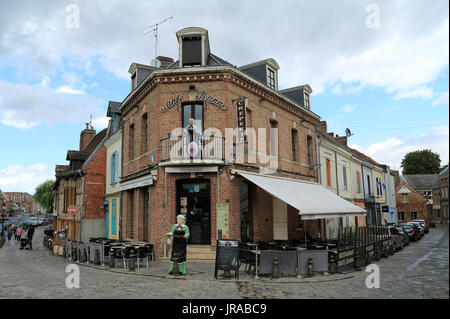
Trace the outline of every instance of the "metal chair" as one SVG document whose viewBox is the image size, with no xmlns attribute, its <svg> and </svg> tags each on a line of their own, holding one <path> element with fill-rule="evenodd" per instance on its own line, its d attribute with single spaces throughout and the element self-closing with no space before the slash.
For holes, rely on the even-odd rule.
<svg viewBox="0 0 450 319">
<path fill-rule="evenodd" d="M 146 265 L 147 269 L 149 265 L 150 247 L 148 246 L 142 246 L 137 249 L 137 267 L 140 268 L 140 261 L 142 260 L 146 261 Z"/>
</svg>

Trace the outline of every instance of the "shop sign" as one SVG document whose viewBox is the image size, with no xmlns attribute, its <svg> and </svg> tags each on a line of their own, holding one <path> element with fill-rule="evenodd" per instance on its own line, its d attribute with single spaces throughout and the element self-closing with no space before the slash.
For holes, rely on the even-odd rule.
<svg viewBox="0 0 450 319">
<path fill-rule="evenodd" d="M 228 106 L 224 103 L 218 99 L 212 96 L 210 96 L 205 92 L 207 91 L 201 91 L 196 97 L 196 101 L 202 101 L 210 103 L 224 111 L 228 109 Z M 161 112 L 166 112 L 175 106 L 180 104 L 181 103 L 185 100 L 184 96 L 178 94 L 176 97 L 168 101 L 167 102 L 165 106 L 161 109 Z"/>
<path fill-rule="evenodd" d="M 236 102 L 237 110 L 237 122 L 238 130 L 237 143 L 243 143 L 244 141 L 244 136 L 246 128 L 246 109 L 248 101 L 247 99 L 241 99 Z"/>
</svg>

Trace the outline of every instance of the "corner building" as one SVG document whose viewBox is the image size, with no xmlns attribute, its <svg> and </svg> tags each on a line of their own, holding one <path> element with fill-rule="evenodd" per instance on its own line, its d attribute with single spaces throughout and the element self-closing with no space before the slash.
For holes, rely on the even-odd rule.
<svg viewBox="0 0 450 319">
<path fill-rule="evenodd" d="M 122 238 L 154 243 L 156 258 L 163 255 L 166 237 L 178 214 L 185 214 L 191 233 L 188 245 L 200 245 L 212 252 L 219 237 L 247 241 L 293 240 L 301 237 L 307 227 L 310 234 L 319 233 L 320 222 L 310 222 L 305 226 L 299 217 L 299 211 L 250 181 L 238 172 L 259 174 L 263 165 L 275 177 L 317 183 L 316 133 L 320 118 L 310 110 L 310 95 L 312 91 L 308 84 L 278 92 L 278 64 L 272 58 L 238 68 L 211 53 L 207 29 L 191 27 L 176 32 L 179 45 L 179 61 L 159 56 L 149 66 L 133 63 L 130 68 L 132 91 L 119 106 L 123 117 L 122 177 L 119 182 L 122 194 L 121 229 Z M 239 134 L 239 130 L 254 128 L 258 142 L 257 154 L 254 150 L 254 138 Z M 236 131 L 231 146 L 226 136 L 227 127 Z M 188 127 L 191 117 L 195 123 L 193 131 L 181 130 Z M 274 171 L 258 157 L 272 160 Z M 245 151 L 242 159 L 236 145 Z M 271 132 L 269 128 L 278 128 L 278 134 Z M 258 128 L 268 129 L 264 135 Z M 190 147 L 192 141 L 198 147 Z"/>
</svg>

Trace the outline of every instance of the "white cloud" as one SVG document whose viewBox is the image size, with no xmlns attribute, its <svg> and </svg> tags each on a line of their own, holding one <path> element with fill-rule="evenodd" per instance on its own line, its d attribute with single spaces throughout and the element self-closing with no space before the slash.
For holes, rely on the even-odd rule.
<svg viewBox="0 0 450 319">
<path fill-rule="evenodd" d="M 368 155 L 381 164 L 388 164 L 392 169 L 401 170 L 400 165 L 403 158 L 409 152 L 426 149 L 430 149 L 440 155 L 442 165 L 449 162 L 449 146 L 448 142 L 449 136 L 449 126 L 441 124 L 431 128 L 418 136 L 410 138 L 402 138 L 401 136 L 391 137 L 385 141 L 373 144 L 365 148 L 355 144 L 349 146 L 358 150 Z"/>
<path fill-rule="evenodd" d="M 344 106 L 339 110 L 345 113 L 351 113 L 355 110 L 357 106 L 356 105 L 352 105 L 348 104 Z"/>
<path fill-rule="evenodd" d="M 280 65 L 280 88 L 309 83 L 316 94 L 326 91 L 327 86 L 333 87 L 335 92 L 349 92 L 361 90 L 361 86 L 381 87 L 393 94 L 406 95 L 431 83 L 448 64 L 449 25 L 447 0 L 435 0 L 431 6 L 425 1 L 380 1 L 376 0 L 303 2 L 293 1 L 262 3 L 256 0 L 242 1 L 198 1 L 194 7 L 190 2 L 172 1 L 131 2 L 127 1 L 78 1 L 81 22 L 80 29 L 67 29 L 65 25 L 66 14 L 64 5 L 57 2 L 40 2 L 38 6 L 32 1 L 23 0 L 20 6 L 2 2 L 0 8 L 0 45 L 0 56 L 17 59 L 16 65 L 23 70 L 24 76 L 29 76 L 29 69 L 40 69 L 48 75 L 59 70 L 65 61 L 76 61 L 84 74 L 95 74 L 98 63 L 122 79 L 129 79 L 128 67 L 132 62 L 149 63 L 153 57 L 154 39 L 150 36 L 142 37 L 139 30 L 172 14 L 175 18 L 162 25 L 159 30 L 159 54 L 178 58 L 177 42 L 175 32 L 192 24 L 192 16 L 196 17 L 196 24 L 209 30 L 211 51 L 235 65 L 242 65 L 270 57 L 276 58 Z M 381 27 L 377 29 L 368 29 L 365 24 L 368 14 L 365 10 L 368 3 L 378 4 L 380 8 Z M 309 13 L 298 19 L 298 11 Z M 246 21 L 239 24 L 229 24 L 229 21 Z M 276 22 L 276 29 L 266 21 Z M 69 86 L 77 91 L 82 88 Z"/>
<path fill-rule="evenodd" d="M 17 165 L 10 166 L 4 169 L 0 169 L 0 189 L 5 192 L 11 192 L 15 191 L 22 192 L 27 192 L 31 194 L 34 194 L 36 186 L 45 181 L 50 179 L 54 181 L 54 170 L 46 165 L 41 163 L 37 163 L 28 167 Z"/>
<path fill-rule="evenodd" d="M 419 87 L 421 88 L 417 88 L 410 90 L 406 91 L 402 91 L 398 93 L 394 96 L 394 100 L 398 100 L 407 98 L 411 99 L 415 99 L 419 98 L 428 99 L 432 98 L 433 94 L 433 90 L 432 88 L 424 87 Z"/>
<path fill-rule="evenodd" d="M 80 90 L 74 89 L 68 86 L 61 86 L 55 90 L 55 92 L 64 94 L 77 95 L 83 95 L 86 93 L 82 90 Z"/>
<path fill-rule="evenodd" d="M 105 116 L 106 117 L 94 118 L 92 121 L 93 126 L 99 131 L 104 130 L 102 129 L 107 128 L 110 118 Z"/>
<path fill-rule="evenodd" d="M 436 99 L 432 102 L 433 107 L 434 106 L 441 105 L 448 105 L 449 103 L 449 91 L 443 93 Z"/>
<path fill-rule="evenodd" d="M 102 99 L 81 95 L 69 95 L 57 93 L 50 88 L 39 85 L 11 84 L 0 80 L 0 122 L 6 125 L 12 126 L 23 129 L 28 129 L 36 125 L 43 123 L 52 124 L 63 121 L 70 122 L 78 122 L 82 123 L 86 122 L 91 114 L 95 117 L 100 118 L 106 115 L 106 102 Z"/>
</svg>

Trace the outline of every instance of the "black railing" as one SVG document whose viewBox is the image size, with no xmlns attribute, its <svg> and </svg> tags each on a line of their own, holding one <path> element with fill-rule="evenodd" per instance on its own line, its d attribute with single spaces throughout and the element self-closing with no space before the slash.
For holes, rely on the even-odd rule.
<svg viewBox="0 0 450 319">
<path fill-rule="evenodd" d="M 164 139 L 161 140 L 162 162 L 173 161 L 205 160 L 221 161 L 225 161 L 225 142 L 223 137 L 214 137 L 216 136 L 206 137 L 198 135 L 191 138 L 188 134 L 188 136 L 173 137 Z"/>
</svg>

